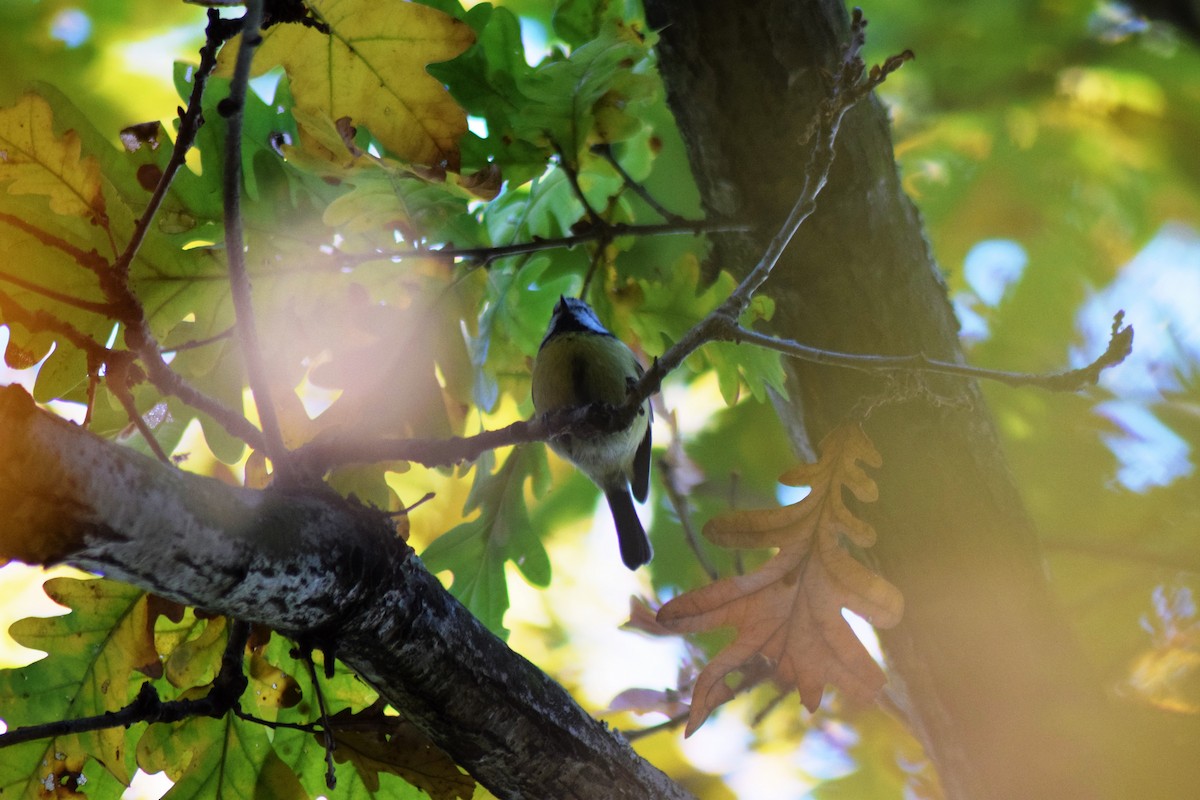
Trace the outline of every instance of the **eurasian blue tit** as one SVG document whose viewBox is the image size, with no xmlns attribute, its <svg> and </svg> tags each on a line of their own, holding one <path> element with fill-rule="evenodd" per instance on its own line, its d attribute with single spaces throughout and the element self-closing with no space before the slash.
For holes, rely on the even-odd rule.
<svg viewBox="0 0 1200 800">
<path fill-rule="evenodd" d="M 560 296 L 532 368 L 532 398 L 538 414 L 590 404 L 621 405 L 644 370 L 633 352 L 602 325 L 595 312 L 585 301 Z M 632 497 L 644 502 L 648 493 L 651 449 L 650 404 L 645 402 L 628 428 L 601 435 L 584 437 L 568 433 L 548 442 L 554 451 L 580 469 L 604 492 L 616 525 L 622 559 L 627 567 L 633 570 L 651 560 L 652 549 L 637 514 Z"/>
</svg>

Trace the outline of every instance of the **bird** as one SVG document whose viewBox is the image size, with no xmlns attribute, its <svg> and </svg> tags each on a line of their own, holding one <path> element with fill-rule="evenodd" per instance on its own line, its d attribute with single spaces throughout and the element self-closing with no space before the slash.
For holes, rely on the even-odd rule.
<svg viewBox="0 0 1200 800">
<path fill-rule="evenodd" d="M 531 393 L 536 414 L 541 415 L 567 408 L 596 404 L 614 407 L 625 404 L 630 389 L 645 371 L 632 350 L 602 325 L 594 310 L 583 300 L 560 295 L 533 364 Z M 617 531 L 622 561 L 631 571 L 652 560 L 652 548 L 634 506 L 633 497 L 642 503 L 648 495 L 651 451 L 651 411 L 648 399 L 642 405 L 628 427 L 613 432 L 586 436 L 568 432 L 548 442 L 556 453 L 572 463 L 603 491 L 609 505 Z"/>
</svg>

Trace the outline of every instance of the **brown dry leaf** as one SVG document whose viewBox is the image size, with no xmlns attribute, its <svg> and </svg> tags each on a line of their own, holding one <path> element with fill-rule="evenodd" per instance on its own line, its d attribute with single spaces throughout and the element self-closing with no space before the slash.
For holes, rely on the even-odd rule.
<svg viewBox="0 0 1200 800">
<path fill-rule="evenodd" d="M 874 502 L 879 490 L 858 462 L 877 468 L 883 460 L 858 425 L 845 425 L 832 431 L 821 444 L 818 463 L 798 466 L 780 478 L 784 484 L 811 487 L 811 493 L 798 503 L 780 508 L 735 512 L 711 520 L 704 528 L 705 537 L 725 547 L 751 548 L 778 547 L 779 552 L 754 573 L 720 580 L 671 600 L 658 612 L 658 621 L 677 633 L 692 633 L 730 626 L 737 629 L 735 640 L 707 664 L 696 682 L 686 735 L 693 733 L 716 708 L 735 694 L 725 681 L 730 672 L 747 669 L 760 655 L 773 666 L 773 677 L 782 686 L 796 688 L 809 711 L 818 707 L 825 685 L 830 683 L 855 700 L 870 700 L 883 685 L 886 677 L 856 637 L 841 612 L 846 607 L 878 627 L 889 628 L 900 622 L 904 600 L 898 589 L 854 559 L 841 543 L 842 536 L 860 547 L 870 547 L 876 539 L 875 529 L 845 508 L 842 489 L 849 489 L 861 502 Z"/>
</svg>

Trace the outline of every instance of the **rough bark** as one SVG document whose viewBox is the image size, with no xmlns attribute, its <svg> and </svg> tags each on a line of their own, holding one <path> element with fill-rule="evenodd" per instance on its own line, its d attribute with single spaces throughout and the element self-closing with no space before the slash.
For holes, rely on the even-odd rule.
<svg viewBox="0 0 1200 800">
<path fill-rule="evenodd" d="M 687 798 L 691 796 L 634 752 L 624 740 L 585 713 L 560 686 L 490 633 L 430 575 L 381 515 L 316 489 L 288 493 L 237 489 L 205 477 L 184 473 L 98 437 L 37 408 L 21 387 L 0 387 L 0 527 L 12 546 L 0 556 L 41 564 L 63 562 L 130 583 L 179 602 L 264 625 L 313 644 L 329 648 L 488 789 L 500 798 Z"/>
<path fill-rule="evenodd" d="M 1037 538 L 1003 460 L 993 426 L 977 386 L 955 378 L 889 383 L 849 370 L 798 363 L 793 365 L 793 406 L 783 411 L 801 453 L 851 412 L 871 408 L 865 427 L 883 456 L 879 502 L 861 511 L 878 530 L 879 542 L 868 557 L 906 596 L 905 620 L 883 637 L 894 693 L 933 760 L 950 798 L 1042 798 L 1127 796 L 1113 781 L 1109 733 L 1117 719 L 1062 615 L 1049 588 Z M 795 198 L 807 158 L 800 139 L 824 90 L 820 71 L 835 66 L 849 23 L 840 0 L 646 0 L 648 23 L 660 33 L 660 68 L 708 210 L 757 224 L 754 235 L 721 239 L 714 251 L 714 266 L 740 272 L 752 266 Z M 946 360 L 960 359 L 956 322 L 916 211 L 899 186 L 884 108 L 872 101 L 853 110 L 844 122 L 831 181 L 764 290 L 778 301 L 772 332 L 815 346 L 850 353 L 924 354 Z"/>
</svg>

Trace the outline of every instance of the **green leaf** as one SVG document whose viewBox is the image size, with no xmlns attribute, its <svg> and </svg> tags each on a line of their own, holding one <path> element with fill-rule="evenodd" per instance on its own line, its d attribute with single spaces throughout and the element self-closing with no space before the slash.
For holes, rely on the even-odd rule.
<svg viewBox="0 0 1200 800">
<path fill-rule="evenodd" d="M 45 592 L 55 601 L 73 610 L 68 615 L 44 619 L 30 618 L 14 623 L 9 632 L 19 644 L 48 652 L 50 656 L 27 667 L 0 671 L 0 702 L 9 730 L 22 726 L 94 716 L 122 708 L 134 698 L 142 681 L 135 674 L 140 670 L 152 670 L 159 666 L 144 591 L 108 580 L 82 580 L 59 578 L 46 581 Z M 133 775 L 132 740 L 124 728 L 110 728 L 26 743 L 7 749 L 0 761 L 0 792 L 15 797 L 36 797 L 48 773 L 57 763 L 81 771 L 87 758 L 94 759 L 125 785 Z M 89 779 L 98 777 L 99 769 L 89 768 Z"/>
<path fill-rule="evenodd" d="M 511 559 L 533 585 L 544 587 L 550 583 L 551 571 L 548 556 L 531 522 L 527 506 L 526 488 L 527 482 L 534 496 L 544 494 L 549 479 L 543 448 L 536 446 L 516 447 L 496 472 L 490 472 L 492 457 L 484 456 L 476 464 L 476 477 L 463 514 L 478 510 L 479 516 L 443 534 L 422 553 L 421 558 L 431 572 L 450 571 L 454 576 L 450 591 L 488 627 L 499 635 L 505 635 L 503 616 L 508 607 L 508 595 L 504 564 Z"/>
<path fill-rule="evenodd" d="M 200 800 L 204 798 L 248 796 L 273 800 L 307 800 L 308 796 L 293 770 L 285 764 L 274 751 L 265 726 L 228 715 L 220 719 L 193 717 L 179 723 L 151 725 L 142 736 L 137 747 L 138 765 L 147 772 L 165 772 L 174 783 L 164 800 Z"/>
<path fill-rule="evenodd" d="M 615 142 L 629 138 L 642 128 L 638 111 L 655 99 L 659 84 L 648 72 L 650 50 L 648 42 L 641 33 L 621 23 L 614 22 L 605 26 L 595 38 L 574 50 L 566 59 L 549 59 L 541 64 L 527 82 L 525 93 L 531 101 L 522 115 L 518 129 L 525 131 L 523 139 L 555 142 L 572 160 L 594 141 Z"/>
</svg>

